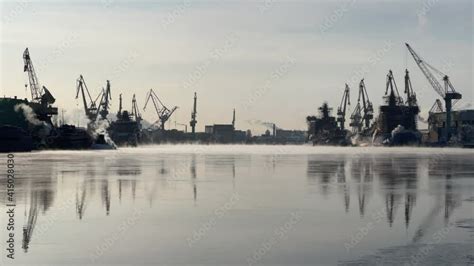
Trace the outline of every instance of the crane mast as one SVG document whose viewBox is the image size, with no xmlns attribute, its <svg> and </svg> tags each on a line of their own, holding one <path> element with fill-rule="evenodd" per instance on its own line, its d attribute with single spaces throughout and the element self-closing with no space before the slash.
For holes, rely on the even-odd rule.
<svg viewBox="0 0 474 266">
<path fill-rule="evenodd" d="M 195 135 L 195 127 L 197 123 L 196 119 L 197 111 L 197 95 L 195 91 L 194 96 L 193 110 L 191 114 L 191 119 L 190 124 L 193 136 Z"/>
<path fill-rule="evenodd" d="M 341 101 L 339 108 L 338 106 L 337 117 L 338 115 L 337 120 L 339 122 L 340 126 L 341 129 L 344 130 L 345 125 L 345 119 L 347 107 L 347 105 L 350 105 L 350 89 L 348 85 L 349 84 L 345 84 L 345 88 Z"/>
<path fill-rule="evenodd" d="M 431 85 L 436 92 L 445 100 L 446 118 L 446 124 L 443 137 L 445 141 L 449 141 L 451 137 L 451 113 L 453 104 L 458 100 L 462 99 L 462 95 L 456 91 L 453 85 L 452 85 L 448 76 L 426 62 L 416 53 L 408 43 L 406 43 L 406 46 L 416 63 Z M 439 83 L 433 72 L 434 72 L 441 77 L 444 83 L 444 87 Z"/>
<path fill-rule="evenodd" d="M 161 101 L 152 88 L 148 93 L 147 95 L 147 99 L 145 105 L 143 109 L 145 110 L 147 106 L 149 101 L 151 100 L 155 108 L 155 110 L 159 118 L 154 124 L 160 122 L 160 129 L 163 130 L 165 129 L 165 124 L 169 119 L 174 112 L 178 107 L 176 106 L 170 109 L 167 108 Z"/>
</svg>

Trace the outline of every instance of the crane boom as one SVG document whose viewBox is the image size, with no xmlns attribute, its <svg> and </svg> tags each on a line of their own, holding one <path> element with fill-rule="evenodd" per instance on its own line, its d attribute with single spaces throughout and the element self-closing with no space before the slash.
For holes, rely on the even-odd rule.
<svg viewBox="0 0 474 266">
<path fill-rule="evenodd" d="M 415 61 L 418 66 L 429 82 L 434 89 L 440 96 L 444 98 L 445 96 L 445 92 L 442 86 L 441 85 L 432 73 L 431 74 L 430 68 L 436 72 L 443 75 L 443 76 L 447 76 L 441 72 L 424 61 L 411 47 L 407 42 L 406 44 L 407 48 L 411 54 Z"/>
</svg>

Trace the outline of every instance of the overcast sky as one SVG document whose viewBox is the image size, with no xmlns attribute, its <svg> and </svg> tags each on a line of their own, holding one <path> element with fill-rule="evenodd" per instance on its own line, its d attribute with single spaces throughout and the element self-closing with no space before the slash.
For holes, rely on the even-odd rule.
<svg viewBox="0 0 474 266">
<path fill-rule="evenodd" d="M 353 108 L 357 102 L 358 81 L 364 77 L 371 101 L 378 107 L 384 94 L 386 74 L 391 68 L 402 93 L 404 70 L 408 67 L 424 116 L 435 100 L 437 95 L 423 76 L 404 46 L 407 41 L 427 61 L 449 75 L 454 85 L 463 95 L 462 106 L 473 102 L 473 0 L 400 0 L 292 1 L 181 1 L 126 1 L 104 0 L 99 1 L 1 1 L 1 38 L 0 91 L 1 95 L 25 97 L 31 95 L 23 88 L 28 76 L 23 71 L 22 52 L 28 47 L 41 84 L 46 85 L 57 99 L 57 105 L 70 111 L 82 107 L 75 97 L 75 81 L 81 73 L 93 94 L 97 94 L 109 78 L 112 84 L 113 112 L 117 110 L 119 93 L 123 93 L 125 108 L 130 109 L 132 93 L 136 93 L 139 104 L 143 107 L 147 90 L 153 88 L 167 106 L 180 106 L 172 121 L 189 124 L 194 91 L 198 92 L 198 130 L 202 132 L 206 124 L 231 123 L 232 109 L 236 107 L 238 128 L 262 131 L 261 127 L 249 124 L 249 120 L 270 121 L 285 129 L 306 129 L 305 116 L 315 113 L 324 100 L 336 109 L 340 101 L 345 83 L 350 84 Z M 147 120 L 155 120 L 155 113 L 151 108 L 142 113 Z"/>
</svg>

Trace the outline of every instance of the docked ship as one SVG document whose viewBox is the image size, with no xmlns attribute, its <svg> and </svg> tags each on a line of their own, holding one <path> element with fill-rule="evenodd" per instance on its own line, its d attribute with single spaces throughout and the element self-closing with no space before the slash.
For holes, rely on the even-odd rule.
<svg viewBox="0 0 474 266">
<path fill-rule="evenodd" d="M 348 131 L 338 127 L 336 117 L 331 116 L 331 109 L 325 101 L 319 109 L 319 116 L 308 116 L 306 120 L 307 120 L 308 130 L 308 141 L 312 142 L 314 146 L 315 145 L 348 145 L 350 142 L 348 136 Z"/>
<path fill-rule="evenodd" d="M 405 81 L 405 92 L 407 96 L 406 102 L 400 95 L 395 81 L 393 76 L 393 72 L 390 70 L 387 76 L 386 88 L 384 96 L 385 104 L 380 106 L 379 111 L 379 115 L 376 122 L 376 129 L 374 135 L 374 143 L 389 145 L 416 145 L 420 144 L 422 135 L 417 128 L 417 118 L 420 110 L 416 100 L 416 95 L 413 91 L 411 84 L 408 70 L 406 70 Z"/>
</svg>

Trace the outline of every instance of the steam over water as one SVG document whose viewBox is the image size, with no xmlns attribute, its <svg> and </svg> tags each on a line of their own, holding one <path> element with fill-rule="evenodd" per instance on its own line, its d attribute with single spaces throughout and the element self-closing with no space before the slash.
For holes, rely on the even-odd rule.
<svg viewBox="0 0 474 266">
<path fill-rule="evenodd" d="M 464 265 L 474 262 L 474 150 L 456 149 L 392 148 L 345 148 L 298 146 L 239 146 L 165 145 L 107 151 L 52 151 L 16 154 L 16 260 L 7 259 L 2 251 L 1 265 L 290 265 L 360 265 L 431 265 L 453 263 Z M 5 215 L 6 181 L 2 176 L 0 211 Z M 5 243 L 7 235 L 6 226 L 0 225 L 0 240 Z"/>
</svg>

